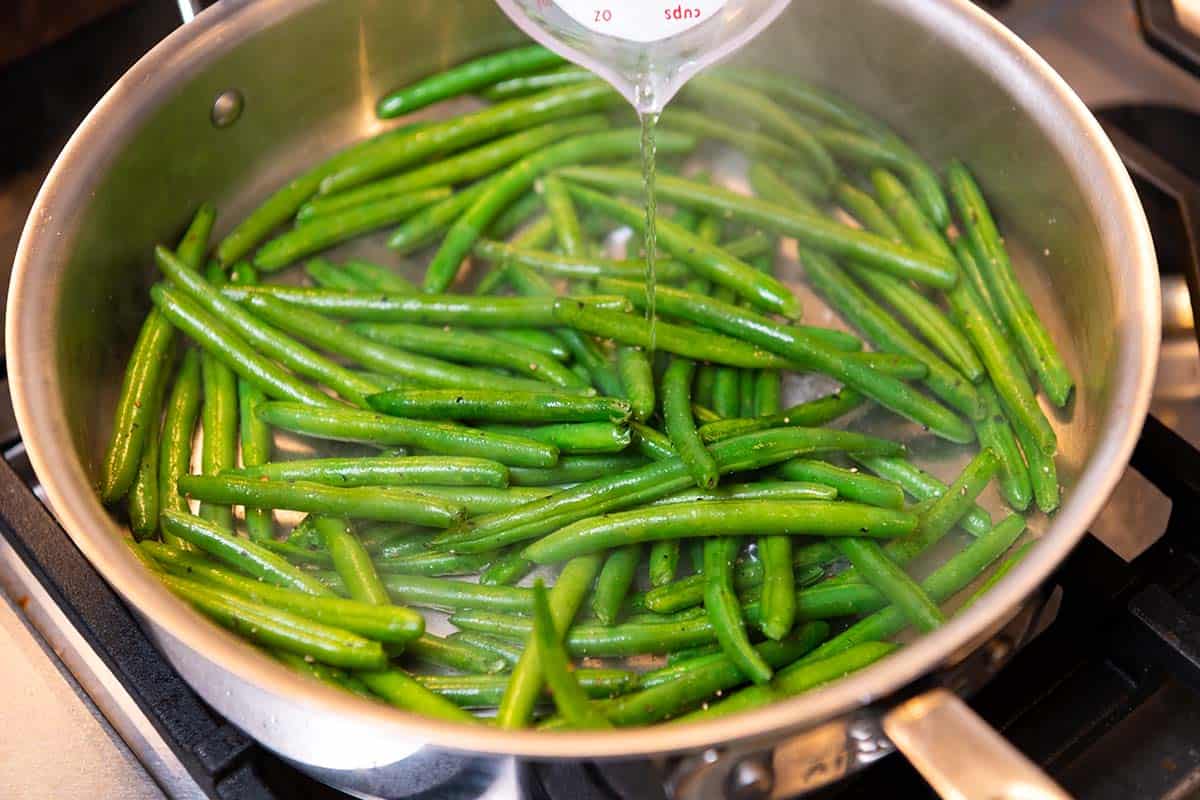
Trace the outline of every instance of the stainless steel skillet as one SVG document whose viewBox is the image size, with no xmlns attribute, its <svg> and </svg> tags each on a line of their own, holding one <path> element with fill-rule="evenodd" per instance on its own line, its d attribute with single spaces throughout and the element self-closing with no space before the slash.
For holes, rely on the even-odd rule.
<svg viewBox="0 0 1200 800">
<path fill-rule="evenodd" d="M 888 120 L 935 161 L 956 155 L 973 166 L 994 203 L 1040 310 L 1068 351 L 1081 388 L 1071 410 L 1057 420 L 1067 501 L 1055 517 L 1036 526 L 1042 538 L 1025 562 L 966 614 L 863 673 L 791 702 L 709 724 L 590 734 L 553 735 L 464 728 L 410 716 L 311 685 L 216 628 L 170 596 L 125 553 L 115 525 L 91 490 L 125 358 L 144 313 L 150 248 L 177 235 L 200 200 L 216 199 L 226 228 L 278 182 L 340 146 L 377 130 L 372 105 L 382 91 L 435 68 L 514 43 L 518 36 L 489 0 L 254 0 L 221 0 L 142 59 L 93 110 L 60 156 L 30 215 L 14 268 L 7 329 L 10 380 L 23 437 L 54 510 L 79 547 L 142 617 L 174 665 L 208 702 L 269 747 L 342 786 L 380 794 L 408 794 L 457 754 L 535 759 L 646 758 L 713 751 L 715 759 L 684 759 L 674 790 L 683 797 L 723 790 L 745 755 L 775 752 L 777 765 L 822 765 L 775 775 L 777 793 L 804 788 L 866 759 L 855 742 L 876 741 L 881 722 L 896 703 L 936 684 L 1018 609 L 1081 537 L 1122 473 L 1145 415 L 1156 361 L 1159 325 L 1157 273 L 1147 225 L 1127 174 L 1092 116 L 1042 60 L 967 0 L 844 0 L 838 3 L 797 2 L 742 58 L 831 87 Z M 889 718 L 894 732 L 917 711 L 954 716 L 957 706 L 928 696 Z M 945 732 L 902 743 L 909 749 L 967 741 Z M 947 468 L 944 452 L 932 447 L 922 451 L 933 469 Z"/>
</svg>

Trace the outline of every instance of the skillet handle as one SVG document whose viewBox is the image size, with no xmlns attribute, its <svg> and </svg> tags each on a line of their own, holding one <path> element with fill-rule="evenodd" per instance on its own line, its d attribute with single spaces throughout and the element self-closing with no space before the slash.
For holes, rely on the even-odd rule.
<svg viewBox="0 0 1200 800">
<path fill-rule="evenodd" d="M 888 712 L 881 721 L 884 732 L 939 795 L 947 800 L 1070 800 L 1070 796 L 967 706 L 957 695 L 945 689 L 936 689 L 911 699 Z"/>
</svg>

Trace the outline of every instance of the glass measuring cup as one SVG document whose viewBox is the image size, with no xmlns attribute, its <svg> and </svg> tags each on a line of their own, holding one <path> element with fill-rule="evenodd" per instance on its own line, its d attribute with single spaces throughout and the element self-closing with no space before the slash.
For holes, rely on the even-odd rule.
<svg viewBox="0 0 1200 800">
<path fill-rule="evenodd" d="M 768 26 L 789 4 L 788 0 L 580 0 L 496 0 L 503 11 L 530 37 L 572 62 L 588 68 L 610 83 L 642 114 L 659 114 L 666 104 L 693 75 L 740 48 Z"/>
</svg>

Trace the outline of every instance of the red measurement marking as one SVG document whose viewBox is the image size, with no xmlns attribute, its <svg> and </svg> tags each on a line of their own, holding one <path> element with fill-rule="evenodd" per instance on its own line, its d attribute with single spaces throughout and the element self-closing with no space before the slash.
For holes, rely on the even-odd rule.
<svg viewBox="0 0 1200 800">
<path fill-rule="evenodd" d="M 594 22 L 611 22 L 613 18 L 612 10 L 608 9 L 596 9 L 595 12 Z"/>
</svg>

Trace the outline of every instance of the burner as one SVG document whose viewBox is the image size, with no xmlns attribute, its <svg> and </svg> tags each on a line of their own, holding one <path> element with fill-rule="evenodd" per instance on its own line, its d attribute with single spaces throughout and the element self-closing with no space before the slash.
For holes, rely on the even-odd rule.
<svg viewBox="0 0 1200 800">
<path fill-rule="evenodd" d="M 1136 4 L 1144 36 L 1153 47 L 1184 68 L 1200 75 L 1200 36 L 1196 32 L 1200 25 L 1200 16 L 1192 12 L 1195 17 L 1181 17 L 1177 10 L 1175 0 L 1138 0 Z"/>
</svg>

